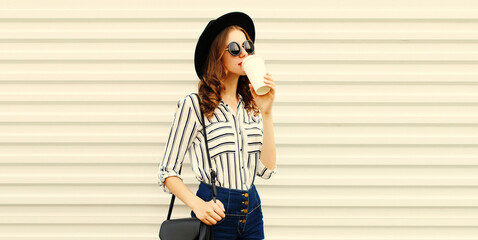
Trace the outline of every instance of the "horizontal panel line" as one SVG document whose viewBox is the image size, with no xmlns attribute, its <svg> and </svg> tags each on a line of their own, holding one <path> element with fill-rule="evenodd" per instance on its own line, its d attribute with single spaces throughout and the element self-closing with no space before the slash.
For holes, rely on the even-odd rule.
<svg viewBox="0 0 478 240">
<path fill-rule="evenodd" d="M 379 136 L 363 135 L 332 136 L 330 135 L 314 136 L 292 135 L 278 135 L 275 142 L 282 145 L 293 144 L 316 145 L 405 145 L 446 145 L 450 146 L 463 145 L 478 145 L 478 137 L 474 134 L 470 133 L 469 135 L 455 136 L 451 135 L 428 135 L 420 136 L 406 135 L 402 136 L 398 135 Z M 0 133 L 0 144 L 7 143 L 101 143 L 137 143 L 135 144 L 159 143 L 163 144 L 168 135 L 164 133 L 158 134 L 131 133 L 117 134 L 105 133 L 101 134 L 95 133 L 77 133 L 73 132 L 64 134 L 52 133 L 40 133 L 14 134 Z"/>
<path fill-rule="evenodd" d="M 284 76 L 276 76 L 276 80 L 280 81 L 281 88 L 299 84 L 312 87 L 327 85 L 360 86 L 368 85 L 372 86 L 383 85 L 410 86 L 474 86 L 478 85 L 478 81 L 476 77 L 475 78 L 469 77 L 451 76 L 446 79 L 440 80 L 434 80 L 431 78 L 423 78 L 418 76 L 414 78 L 404 79 L 397 79 L 398 77 L 387 77 L 375 80 L 373 79 L 361 80 L 366 78 L 364 77 L 357 77 L 345 79 L 334 80 L 334 78 L 324 78 L 315 80 L 316 77 L 297 80 L 288 80 L 284 79 Z M 55 80 L 55 76 L 50 79 L 42 79 L 34 77 L 25 76 L 25 78 L 16 80 L 10 79 L 0 79 L 0 84 L 56 84 L 66 86 L 64 85 L 82 84 L 85 86 L 92 84 L 98 85 L 103 84 L 127 85 L 134 84 L 140 85 L 141 84 L 197 84 L 198 80 L 192 78 L 188 79 L 157 79 L 153 80 L 141 79 L 136 80 L 122 79 L 113 80 L 103 79 L 94 79 L 82 80 L 78 78 L 69 80 L 61 79 Z M 451 78 L 460 80 L 450 80 L 450 78 Z M 69 76 L 65 78 L 72 78 Z"/>
<path fill-rule="evenodd" d="M 303 226 L 301 227 L 312 226 L 322 227 L 329 226 L 345 226 L 388 227 L 386 226 L 403 227 L 409 226 L 418 227 L 438 226 L 455 227 L 465 227 L 478 226 L 478 218 L 328 218 L 310 217 L 294 218 L 290 217 L 284 218 L 269 218 L 265 217 L 264 222 L 266 226 Z M 53 224 L 57 225 L 72 224 L 89 224 L 93 223 L 102 225 L 111 224 L 158 224 L 158 219 L 162 219 L 165 217 L 151 216 L 63 216 L 41 216 L 37 217 L 33 216 L 8 216 L 7 220 L 0 220 L 0 224 L 10 225 L 13 224 L 32 224 L 36 225 Z"/>
<path fill-rule="evenodd" d="M 154 238 L 152 233 L 147 236 L 143 236 L 140 234 L 129 234 L 126 236 L 116 236 L 117 231 L 112 231 L 107 235 L 92 235 L 92 234 L 80 236 L 73 235 L 70 230 L 66 230 L 71 236 L 46 234 L 42 232 L 31 235 L 20 233 L 16 233 L 14 236 L 10 235 L 4 235 L 0 233 L 0 238 L 5 236 L 5 239 L 22 240 L 29 240 L 33 239 L 48 240 L 114 240 L 150 240 Z M 411 237 L 407 236 L 399 239 L 414 240 L 476 240 L 474 234 L 465 234 L 461 231 L 467 227 L 447 227 L 447 228 L 460 234 L 459 236 L 456 234 L 452 234 L 453 237 L 436 237 L 427 235 L 424 237 Z M 320 231 L 318 226 L 301 228 L 300 226 L 294 226 L 294 229 L 300 229 L 300 240 L 331 240 L 330 236 L 318 236 L 317 231 Z M 297 236 L 295 233 L 285 234 L 278 229 L 283 230 L 286 226 L 280 225 L 282 226 L 269 225 L 270 231 L 274 231 L 277 230 L 277 232 L 267 233 L 267 240 L 288 240 L 293 239 Z M 359 236 L 357 237 L 351 237 L 347 235 L 343 236 L 342 234 L 334 234 L 333 240 L 364 240 L 364 238 Z M 388 237 L 386 238 L 382 237 L 376 239 L 385 240 L 395 240 L 400 238 L 394 237 Z M 119 224 L 119 228 L 125 224 Z M 328 228 L 327 226 L 323 226 L 321 228 Z M 384 227 L 376 227 L 380 229 Z M 155 231 L 154 235 L 158 235 Z M 304 229 L 308 229 L 305 232 Z"/>
<path fill-rule="evenodd" d="M 416 60 L 410 59 L 390 60 L 386 59 L 380 60 L 368 60 L 364 59 L 360 60 L 349 60 L 344 58 L 343 60 L 338 59 L 322 60 L 318 59 L 314 60 L 299 59 L 292 59 L 292 60 L 284 58 L 285 59 L 273 59 L 267 60 L 268 64 L 317 64 L 315 65 L 324 64 L 364 64 L 385 65 L 398 64 L 405 65 L 424 64 L 447 65 L 478 64 L 478 59 L 464 60 L 459 59 L 457 60 L 442 59 L 432 60 Z M 22 59 L 0 60 L 0 64 L 50 64 L 54 63 L 61 64 L 114 64 L 116 63 L 121 64 L 125 63 L 138 64 L 163 63 L 168 64 L 188 64 L 192 63 L 193 59 L 165 59 L 124 59 L 120 60 L 116 59 L 60 59 Z"/>
<path fill-rule="evenodd" d="M 405 106 L 415 107 L 428 106 L 436 106 L 440 107 L 455 106 L 459 107 L 468 106 L 478 106 L 478 102 L 471 101 L 455 102 L 418 102 L 420 101 L 412 102 L 379 102 L 357 101 L 342 101 L 338 102 L 334 101 L 318 101 L 316 102 L 295 100 L 294 102 L 290 102 L 275 100 L 275 106 L 292 106 L 301 107 L 324 106 L 392 106 L 402 107 Z M 66 104 L 74 106 L 79 105 L 83 106 L 86 105 L 110 105 L 115 106 L 122 105 L 120 106 L 137 105 L 153 105 L 157 106 L 157 104 L 176 104 L 178 100 L 152 101 L 133 100 L 127 101 L 123 100 L 111 101 L 103 101 L 99 100 L 95 101 L 80 100 L 80 99 L 76 101 L 66 100 L 54 100 L 50 101 L 34 100 L 10 101 L 0 100 L 0 102 L 3 106 L 8 105 L 38 105 L 45 106 L 49 105 Z M 453 123 L 452 121 L 447 123 Z"/>
<path fill-rule="evenodd" d="M 312 102 L 308 101 L 298 102 L 288 102 L 275 100 L 274 102 L 275 106 L 293 106 L 300 107 L 327 106 L 388 106 L 392 107 L 394 106 L 401 107 L 406 106 L 413 107 L 432 106 L 445 107 L 449 106 L 454 107 L 473 106 L 478 106 L 478 102 L 406 102 L 370 102 L 352 101 L 330 102 L 325 101 L 319 102 Z M 89 105 L 96 106 L 101 105 L 124 106 L 141 104 L 142 105 L 151 105 L 157 106 L 157 104 L 167 104 L 165 105 L 177 104 L 177 98 L 176 100 L 154 101 L 125 101 L 121 100 L 115 101 L 68 101 L 64 100 L 52 101 L 43 101 L 39 100 L 33 101 L 0 101 L 3 106 L 8 105 L 14 106 L 17 105 L 29 105 L 38 106 L 36 105 L 44 106 L 62 104 L 66 104 L 74 106 L 82 106 Z"/>
<path fill-rule="evenodd" d="M 303 43 L 348 43 L 352 44 L 369 43 L 408 44 L 415 44 L 419 43 L 434 44 L 474 44 L 478 43 L 478 39 L 404 39 L 391 39 L 387 38 L 381 39 L 365 39 L 361 38 L 355 39 L 352 38 L 348 39 L 315 39 L 293 38 L 284 39 L 272 38 L 261 38 L 261 43 L 288 43 L 292 44 Z M 182 39 L 172 38 L 168 39 L 164 38 L 148 39 L 109 39 L 105 38 L 99 39 L 79 38 L 65 39 L 55 39 L 51 38 L 47 39 L 14 39 L 0 39 L 0 43 L 106 43 L 177 43 L 179 42 L 192 43 L 197 41 L 197 39 Z"/>
<path fill-rule="evenodd" d="M 323 197 L 305 198 L 301 195 L 301 199 L 298 203 L 297 197 L 273 197 L 261 196 L 263 207 L 289 207 L 293 208 L 310 207 L 322 208 L 331 207 L 363 208 L 376 207 L 398 208 L 405 207 L 424 207 L 428 209 L 446 207 L 454 208 L 477 207 L 478 198 L 464 198 L 437 197 L 431 196 L 427 198 L 407 197 L 401 197 L 391 196 L 386 198 L 373 196 L 368 198 L 352 197 Z M 72 205 L 77 206 L 108 205 L 139 205 L 160 206 L 165 208 L 169 206 L 170 195 L 164 194 L 156 197 L 142 196 L 132 197 L 128 196 L 124 197 L 120 196 L 102 196 L 98 195 L 90 196 L 53 196 L 49 197 L 41 195 L 15 196 L 3 196 L 0 200 L 0 206 L 18 206 L 37 205 L 41 206 L 54 205 Z M 176 205 L 186 207 L 182 202 Z"/>
<path fill-rule="evenodd" d="M 74 235 L 75 233 L 69 230 L 65 230 L 69 235 L 66 234 L 62 235 L 53 235 L 41 232 L 34 235 L 30 234 L 18 233 L 14 235 L 6 235 L 0 234 L 0 238 L 3 237 L 6 239 L 21 240 L 42 239 L 51 240 L 120 240 L 149 240 L 154 239 L 153 234 L 157 236 L 157 231 L 146 236 L 142 236 L 142 234 L 129 234 L 126 236 L 117 236 L 117 231 L 112 231 L 107 235 L 96 235 L 92 234 L 79 236 Z M 318 226 L 312 227 L 291 226 L 291 229 L 300 229 L 300 240 L 364 240 L 364 238 L 359 236 L 355 237 L 351 237 L 345 234 L 334 234 L 332 238 L 326 234 L 326 236 L 318 236 L 317 232 L 321 229 L 327 229 L 331 227 L 323 225 L 320 229 Z M 466 234 L 462 231 L 468 227 L 448 227 L 445 229 L 450 229 L 454 234 L 447 235 L 453 237 L 438 237 L 426 235 L 423 237 L 411 237 L 404 235 L 402 235 L 407 237 L 397 238 L 394 234 L 394 237 L 381 237 L 376 239 L 385 240 L 394 240 L 398 239 L 415 240 L 476 240 L 474 234 Z M 295 238 L 297 234 L 293 232 L 288 234 L 281 232 L 287 226 L 281 225 L 282 226 L 270 225 L 267 227 L 271 228 L 272 233 L 267 233 L 267 240 L 289 240 Z M 407 233 L 409 229 L 405 229 L 401 232 Z M 118 229 L 125 225 L 123 224 L 119 224 Z M 380 230 L 384 227 L 375 227 Z M 414 226 L 413 229 L 417 229 Z"/>
<path fill-rule="evenodd" d="M 394 143 L 385 144 L 373 143 L 365 144 L 359 143 L 355 144 L 345 143 L 295 143 L 289 142 L 291 143 L 276 143 L 280 147 L 292 146 L 311 147 L 324 147 L 347 148 L 357 148 L 361 147 L 366 148 L 378 148 L 382 147 L 391 148 L 476 148 L 478 144 L 474 143 L 470 144 L 466 143 L 430 144 L 423 143 L 411 144 L 400 143 L 392 144 Z M 0 146 L 13 146 L 17 147 L 22 146 L 119 146 L 117 147 L 125 146 L 129 147 L 134 146 L 150 146 L 157 147 L 159 142 L 112 142 L 103 141 L 103 142 L 86 141 L 82 142 L 78 141 L 61 141 L 55 142 L 33 141 L 11 142 L 0 142 Z"/>
<path fill-rule="evenodd" d="M 334 176 L 329 176 L 288 177 L 280 176 L 274 176 L 274 181 L 267 182 L 267 186 L 305 186 L 309 187 L 328 186 L 365 186 L 370 187 L 374 186 L 403 187 L 431 186 L 446 187 L 478 186 L 478 178 L 474 177 L 438 177 L 434 176 L 414 177 L 407 176 L 406 178 L 400 177 L 370 177 L 364 176 L 348 177 Z M 74 175 L 70 174 L 64 175 L 57 175 L 21 174 L 9 175 L 3 174 L 0 178 L 0 185 L 38 185 L 43 184 L 66 185 L 78 184 L 83 185 L 95 185 L 99 184 L 112 185 L 157 185 L 157 176 L 131 175 L 122 175 L 118 174 L 114 175 Z M 183 176 L 184 182 L 188 184 L 194 184 L 198 181 L 192 176 Z M 258 186 L 263 185 L 258 182 Z"/>
<path fill-rule="evenodd" d="M 367 14 L 367 16 L 351 16 L 343 15 L 325 16 L 311 15 L 306 17 L 301 15 L 302 11 L 295 14 L 296 15 L 275 17 L 252 16 L 255 22 L 260 23 L 266 22 L 273 23 L 291 22 L 294 23 L 315 23 L 334 22 L 373 23 L 377 22 L 390 23 L 448 23 L 452 22 L 463 23 L 478 23 L 476 16 L 445 17 L 439 16 L 426 17 L 420 16 L 411 16 L 408 12 L 403 15 L 394 17 L 384 16 L 372 16 Z M 157 22 L 180 23 L 203 22 L 210 20 L 212 15 L 192 18 L 185 15 L 180 18 L 177 15 L 169 17 L 155 15 L 150 17 L 141 16 L 137 17 L 132 17 L 129 15 L 105 16 L 88 16 L 88 14 L 83 14 L 76 17 L 48 16 L 19 16 L 18 12 L 11 13 L 12 17 L 1 17 L 0 22 L 46 22 L 50 23 L 61 22 L 119 22 L 147 22 L 145 23 Z M 340 13 L 340 9 L 334 9 L 328 12 Z M 74 12 L 80 11 L 83 9 L 75 9 Z M 1 13 L 13 10 L 2 10 Z M 369 13 L 377 13 L 377 11 L 372 11 Z M 100 10 L 103 12 L 111 9 Z M 42 9 L 35 9 L 37 12 Z M 92 13 L 92 10 L 87 11 Z M 361 11 L 365 12 L 366 10 Z"/>
<path fill-rule="evenodd" d="M 336 42 L 352 40 L 356 42 L 381 41 L 428 41 L 432 42 L 439 41 L 476 41 L 478 40 L 478 31 L 471 30 L 467 31 L 412 31 L 414 30 L 402 31 L 398 30 L 394 31 L 382 31 L 378 30 L 374 31 L 356 31 L 346 30 L 342 31 L 298 30 L 291 30 L 282 28 L 277 30 L 265 30 L 261 31 L 261 41 L 279 41 L 283 42 L 292 41 L 331 41 Z M 106 41 L 143 41 L 147 40 L 162 41 L 168 41 L 177 40 L 185 42 L 192 42 L 197 41 L 197 36 L 199 32 L 186 30 L 180 31 L 172 30 L 174 31 L 152 29 L 147 31 L 132 31 L 128 29 L 123 30 L 109 31 L 108 30 L 100 31 L 88 30 L 90 31 L 79 30 L 75 31 L 69 30 L 54 30 L 56 31 L 42 30 L 2 31 L 3 35 L 0 39 L 2 41 L 14 42 L 31 40 L 54 41 L 66 40 L 71 41 L 95 41 L 99 40 Z"/>
<path fill-rule="evenodd" d="M 292 126 L 295 124 L 302 124 L 302 127 L 335 127 L 339 123 L 343 127 L 398 127 L 440 127 L 444 128 L 457 127 L 463 128 L 476 127 L 478 126 L 474 117 L 466 117 L 457 119 L 442 120 L 438 119 L 429 120 L 425 118 L 407 121 L 399 121 L 390 117 L 391 121 L 387 122 L 387 118 L 380 118 L 384 121 L 377 121 L 377 119 L 367 121 L 364 119 L 357 121 L 352 121 L 341 118 L 333 119 L 335 118 L 324 118 L 320 121 L 312 118 L 309 122 L 307 118 L 295 121 L 286 121 L 282 119 L 274 120 L 274 125 L 280 127 Z M 35 117 L 38 119 L 18 119 L 16 116 L 14 120 L 8 116 L 4 119 L 0 119 L 0 126 L 24 125 L 35 126 L 71 126 L 72 124 L 86 126 L 103 126 L 106 124 L 113 124 L 125 126 L 132 125 L 152 126 L 159 125 L 166 125 L 171 124 L 171 121 L 164 120 L 144 119 L 132 119 L 99 119 L 97 118 L 84 120 L 82 119 L 67 119 L 60 121 L 57 119 L 45 119 L 40 116 L 33 115 L 30 117 Z"/>
<path fill-rule="evenodd" d="M 156 83 L 160 84 L 165 83 L 188 83 L 195 84 L 199 81 L 193 71 L 173 71 L 169 72 L 161 71 L 154 72 L 148 71 L 138 71 L 134 72 L 130 71 L 103 72 L 97 71 L 86 72 L 78 71 L 35 71 L 29 70 L 28 72 L 24 71 L 0 71 L 0 83 L 14 83 L 18 84 L 31 83 L 50 82 L 66 84 L 101 84 L 105 83 L 126 84 Z M 474 84 L 478 83 L 478 73 L 448 72 L 424 72 L 408 73 L 389 71 L 386 73 L 372 73 L 354 72 L 342 73 L 329 71 L 325 72 L 306 71 L 298 72 L 277 71 L 273 74 L 281 84 L 296 84 L 299 82 L 305 82 L 317 85 L 328 83 L 337 84 L 349 84 L 353 83 L 360 84 L 388 84 L 395 82 L 398 84 L 410 84 L 427 83 L 433 85 L 445 85 Z"/>
<path fill-rule="evenodd" d="M 308 156 L 288 155 L 282 155 L 277 157 L 278 166 L 342 166 L 346 167 L 357 166 L 410 166 L 423 167 L 446 166 L 454 167 L 469 166 L 478 166 L 478 157 L 462 156 L 456 155 L 452 157 L 434 156 L 411 156 L 407 157 L 385 156 L 375 157 L 377 156 L 344 157 L 317 155 L 313 157 Z M 16 154 L 0 154 L 0 164 L 5 165 L 15 165 L 32 164 L 45 165 L 49 164 L 54 165 L 67 165 L 71 164 L 92 165 L 114 165 L 131 164 L 138 165 L 143 164 L 148 165 L 152 164 L 157 166 L 163 157 L 158 154 L 131 154 L 128 156 L 125 154 L 118 155 L 112 154 L 82 154 L 78 153 L 64 154 L 30 154 L 18 153 Z M 185 162 L 183 166 L 190 166 L 189 162 Z"/>
<path fill-rule="evenodd" d="M 445 94 L 433 94 L 424 92 L 421 94 L 378 94 L 374 93 L 364 94 L 358 94 L 348 93 L 344 94 L 338 93 L 322 93 L 284 94 L 277 96 L 277 102 L 292 103 L 323 104 L 332 102 L 339 103 L 373 103 L 377 104 L 402 103 L 408 104 L 413 103 L 437 104 L 441 103 L 448 104 L 466 103 L 471 104 L 478 104 L 478 94 L 467 94 L 463 93 Z M 179 93 L 170 93 L 162 91 L 131 91 L 123 92 L 119 91 L 113 92 L 101 92 L 85 91 L 81 92 L 55 91 L 52 92 L 19 91 L 15 92 L 0 92 L 0 102 L 28 102 L 32 101 L 41 102 L 121 102 L 127 101 L 140 102 L 173 102 L 177 103 L 178 99 L 185 96 Z"/>
<path fill-rule="evenodd" d="M 358 115 L 319 114 L 313 115 L 307 114 L 290 116 L 289 114 L 276 114 L 274 119 L 277 126 L 295 124 L 324 125 L 333 124 L 331 125 L 342 124 L 352 126 L 398 126 L 424 126 L 428 127 L 433 126 L 452 127 L 463 126 L 477 126 L 478 122 L 478 115 L 472 114 L 466 114 L 442 115 L 436 114 L 380 115 L 364 114 Z M 118 124 L 140 124 L 145 125 L 152 124 L 156 125 L 161 124 L 170 124 L 172 118 L 170 113 L 134 112 L 131 113 L 125 112 L 29 112 L 13 112 L 9 113 L 0 113 L 0 124 L 24 124 L 65 125 L 74 123 L 77 124 L 99 125 L 107 123 Z"/>
<path fill-rule="evenodd" d="M 303 8 L 279 8 L 277 5 L 267 9 L 247 8 L 242 11 L 250 12 L 251 16 L 255 21 L 283 19 L 311 19 L 315 20 L 332 19 L 395 19 L 427 21 L 448 19 L 455 20 L 478 21 L 475 6 L 468 6 L 464 5 L 462 9 L 397 9 L 393 8 L 365 9 L 340 9 L 336 8 L 332 9 Z M 0 11 L 0 15 L 4 20 L 13 19 L 121 19 L 152 19 L 156 19 L 174 21 L 201 21 L 210 20 L 211 16 L 215 16 L 224 12 L 218 9 L 201 10 L 189 8 L 151 8 L 113 9 L 107 8 L 85 9 L 74 9 L 64 8 L 58 9 L 5 9 Z"/>
<path fill-rule="evenodd" d="M 296 81 L 291 79 L 288 75 L 276 75 L 276 81 L 280 82 L 280 86 L 296 85 L 299 83 L 307 84 L 312 87 L 323 85 L 347 85 L 351 86 L 358 85 L 400 85 L 449 86 L 455 86 L 466 85 L 473 86 L 478 85 L 478 79 L 474 76 L 447 75 L 442 78 L 436 78 L 433 76 L 417 76 L 409 77 L 398 74 L 395 76 L 383 76 L 379 79 L 378 77 L 359 76 L 359 74 L 350 79 L 350 76 L 298 76 L 302 78 Z M 123 84 L 186 84 L 197 84 L 198 80 L 191 78 L 190 79 L 173 77 L 160 79 L 147 79 L 139 76 L 137 80 L 130 79 L 127 75 L 124 79 L 117 79 L 115 80 L 106 78 L 100 79 L 88 79 L 88 77 L 83 78 L 74 74 L 64 75 L 64 80 L 54 76 L 50 77 L 44 76 L 43 78 L 32 76 L 15 76 L 13 77 L 7 76 L 0 80 L 0 84 L 28 84 L 51 83 L 64 85 L 75 84 L 81 84 L 85 86 L 98 84 L 114 84 L 118 85 Z M 450 78 L 455 79 L 450 82 Z M 4 74 L 0 74 L 0 78 Z"/>
<path fill-rule="evenodd" d="M 478 61 L 478 52 L 465 51 L 423 52 L 395 52 L 397 51 L 369 52 L 365 51 L 361 52 L 352 51 L 348 52 L 339 51 L 333 52 L 328 51 L 324 52 L 323 51 L 281 51 L 281 53 L 277 53 L 269 51 L 264 51 L 260 54 L 267 57 L 266 62 L 285 61 L 289 62 L 298 61 L 338 61 L 342 60 L 351 61 L 449 61 Z M 103 51 L 73 51 L 61 50 L 51 51 L 31 50 L 27 51 L 21 50 L 10 50 L 6 51 L 0 51 L 0 61 L 80 61 L 84 60 L 107 61 L 159 61 L 163 60 L 182 61 L 191 61 L 191 53 L 183 51 L 167 51 L 163 50 L 151 51 L 142 50 L 132 51 Z"/>
</svg>

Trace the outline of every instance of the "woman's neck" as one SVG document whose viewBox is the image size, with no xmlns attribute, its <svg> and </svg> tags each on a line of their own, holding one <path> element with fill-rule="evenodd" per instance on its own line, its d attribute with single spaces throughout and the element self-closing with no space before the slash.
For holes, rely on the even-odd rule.
<svg viewBox="0 0 478 240">
<path fill-rule="evenodd" d="M 231 74 L 233 75 L 228 75 L 224 81 L 225 89 L 225 90 L 221 92 L 221 98 L 226 102 L 233 103 L 237 103 L 238 99 L 237 98 L 237 87 L 238 83 L 239 75 Z"/>
</svg>

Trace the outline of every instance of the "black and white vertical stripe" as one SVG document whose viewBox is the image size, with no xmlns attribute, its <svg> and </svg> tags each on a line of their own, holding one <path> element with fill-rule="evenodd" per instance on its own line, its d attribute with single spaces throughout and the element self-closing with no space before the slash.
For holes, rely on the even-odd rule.
<svg viewBox="0 0 478 240">
<path fill-rule="evenodd" d="M 269 179 L 277 171 L 268 169 L 263 165 L 259 158 L 262 145 L 263 128 L 261 114 L 256 117 L 248 115 L 244 107 L 244 103 L 240 95 L 236 116 L 231 108 L 221 100 L 211 119 L 205 118 L 205 124 L 208 137 L 208 144 L 212 167 L 217 173 L 217 185 L 222 187 L 243 190 L 249 189 L 254 182 L 255 176 L 259 176 L 265 179 Z M 158 172 L 158 182 L 165 192 L 171 193 L 164 185 L 165 178 L 172 176 L 179 176 L 178 172 L 184 160 L 185 154 L 189 153 L 192 169 L 199 181 L 211 183 L 209 169 L 206 152 L 205 139 L 203 134 L 197 93 L 192 93 L 178 101 L 178 107 L 170 131 Z"/>
</svg>

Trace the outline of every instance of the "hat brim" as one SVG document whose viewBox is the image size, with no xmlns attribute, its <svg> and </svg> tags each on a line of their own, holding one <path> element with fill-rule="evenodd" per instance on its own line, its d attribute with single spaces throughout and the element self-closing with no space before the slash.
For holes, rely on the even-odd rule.
<svg viewBox="0 0 478 240">
<path fill-rule="evenodd" d="M 217 35 L 223 30 L 228 27 L 233 25 L 237 25 L 241 27 L 246 31 L 253 42 L 255 42 L 255 29 L 254 24 L 252 20 L 247 14 L 240 12 L 232 12 L 225 14 L 214 20 L 210 21 L 200 36 L 197 43 L 195 51 L 194 62 L 197 75 L 201 79 L 204 73 L 206 62 L 212 43 Z"/>
</svg>

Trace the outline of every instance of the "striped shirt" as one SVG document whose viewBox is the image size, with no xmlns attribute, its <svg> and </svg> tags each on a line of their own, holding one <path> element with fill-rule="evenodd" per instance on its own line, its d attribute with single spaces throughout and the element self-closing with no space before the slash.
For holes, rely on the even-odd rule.
<svg viewBox="0 0 478 240">
<path fill-rule="evenodd" d="M 248 115 L 244 107 L 242 96 L 238 94 L 239 99 L 236 116 L 231 108 L 221 100 L 211 119 L 205 118 L 205 122 L 208 144 L 212 167 L 217 173 L 216 185 L 221 187 L 242 190 L 247 190 L 252 186 L 256 175 L 267 180 L 277 171 L 266 168 L 259 159 L 262 146 L 263 128 L 261 113 L 256 117 Z M 205 138 L 202 131 L 202 122 L 197 93 L 192 93 L 178 101 L 178 105 L 158 171 L 158 183 L 166 193 L 171 193 L 164 184 L 166 177 L 177 176 L 186 154 L 188 152 L 192 168 L 197 180 L 211 184 L 210 169 L 206 153 Z"/>
</svg>

